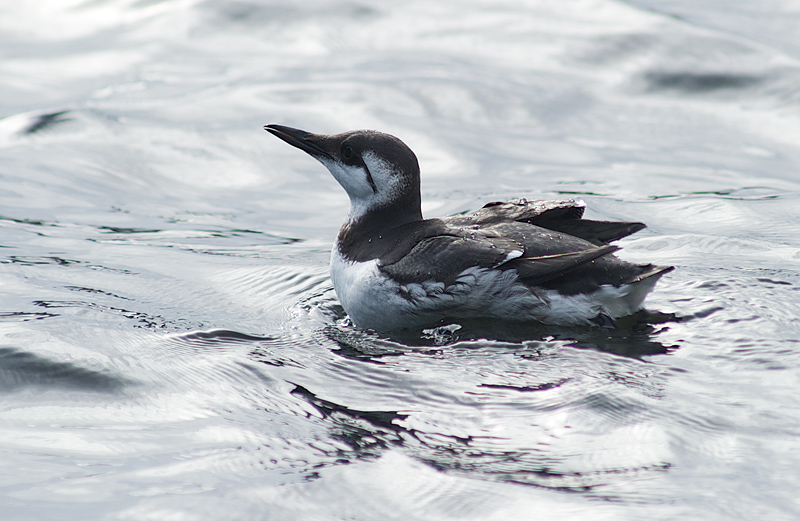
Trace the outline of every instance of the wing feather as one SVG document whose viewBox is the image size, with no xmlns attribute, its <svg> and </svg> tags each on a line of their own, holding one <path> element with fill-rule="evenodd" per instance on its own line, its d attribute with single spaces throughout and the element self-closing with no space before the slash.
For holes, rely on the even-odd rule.
<svg viewBox="0 0 800 521">
<path fill-rule="evenodd" d="M 521 257 L 506 263 L 507 267 L 516 270 L 520 278 L 529 285 L 537 285 L 561 276 L 583 265 L 603 256 L 617 251 L 619 247 L 611 245 L 607 245 L 580 251 L 533 257 Z"/>
<path fill-rule="evenodd" d="M 480 209 L 467 215 L 449 218 L 453 224 L 466 225 L 471 223 L 485 225 L 511 221 L 531 224 L 584 239 L 595 245 L 604 245 L 632 234 L 646 227 L 643 223 L 636 222 L 595 221 L 582 218 L 586 205 L 581 201 L 570 200 L 566 201 L 531 201 L 524 199 L 515 199 L 505 202 L 490 202 Z"/>
</svg>

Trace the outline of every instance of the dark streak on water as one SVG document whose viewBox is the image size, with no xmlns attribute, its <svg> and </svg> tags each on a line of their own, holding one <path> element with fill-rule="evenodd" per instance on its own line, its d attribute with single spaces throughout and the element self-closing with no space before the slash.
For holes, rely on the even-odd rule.
<svg viewBox="0 0 800 521">
<path fill-rule="evenodd" d="M 706 73 L 684 72 L 680 73 L 652 72 L 645 76 L 651 90 L 660 90 L 664 89 L 682 91 L 688 94 L 699 93 L 706 93 L 722 89 L 738 89 L 752 87 L 760 83 L 761 78 L 757 76 L 723 74 L 715 73 Z"/>
<path fill-rule="evenodd" d="M 80 390 L 102 392 L 114 392 L 124 387 L 128 382 L 123 378 L 100 372 L 91 370 L 69 363 L 58 362 L 12 347 L 0 347 L 0 392 L 14 392 L 26 387 L 45 387 L 54 389 L 69 388 Z"/>
</svg>

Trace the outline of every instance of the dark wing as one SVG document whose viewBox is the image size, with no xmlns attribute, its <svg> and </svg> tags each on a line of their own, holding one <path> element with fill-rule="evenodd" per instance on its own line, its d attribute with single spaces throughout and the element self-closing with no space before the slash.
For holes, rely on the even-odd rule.
<svg viewBox="0 0 800 521">
<path fill-rule="evenodd" d="M 521 257 L 507 263 L 507 268 L 516 270 L 520 278 L 528 285 L 541 285 L 566 275 L 577 269 L 619 249 L 616 245 L 605 245 L 586 250 L 534 257 Z"/>
<path fill-rule="evenodd" d="M 450 227 L 447 234 L 429 236 L 419 241 L 402 256 L 387 256 L 380 264 L 380 269 L 403 284 L 422 280 L 432 280 L 452 284 L 464 270 L 475 267 L 506 270 L 512 268 L 525 283 L 532 285 L 555 279 L 618 249 L 614 246 L 597 247 L 583 240 L 520 223 L 506 223 L 479 230 Z M 509 226 L 520 228 L 508 236 Z M 540 247 L 542 243 L 549 247 Z"/>
<path fill-rule="evenodd" d="M 478 224 L 460 217 L 420 221 L 396 229 L 383 237 L 394 243 L 394 248 L 384 249 L 379 259 L 379 268 L 388 275 L 402 283 L 432 280 L 452 285 L 466 269 L 474 267 L 515 271 L 525 284 L 556 290 L 565 295 L 593 292 L 605 285 L 620 286 L 670 271 L 668 267 L 634 264 L 619 259 L 611 254 L 619 248 L 611 245 L 597 245 L 588 240 L 523 222 L 502 220 L 493 224 Z M 456 224 L 470 224 L 470 226 L 456 226 Z"/>
<path fill-rule="evenodd" d="M 501 221 L 512 220 L 522 222 L 529 222 L 542 219 L 549 220 L 568 220 L 581 219 L 585 210 L 585 204 L 580 201 L 571 200 L 565 201 L 548 200 L 530 201 L 523 198 L 500 202 L 491 202 L 486 204 L 480 209 L 472 213 L 480 217 L 482 221 Z"/>
<path fill-rule="evenodd" d="M 444 282 L 448 284 L 453 283 L 464 270 L 474 267 L 494 268 L 502 264 L 508 257 L 521 256 L 525 248 L 510 239 L 479 237 L 473 238 L 447 234 L 427 237 L 416 243 L 405 255 L 390 262 L 380 262 L 380 269 L 402 283 L 429 280 Z"/>
<path fill-rule="evenodd" d="M 507 221 L 522 222 L 581 238 L 595 245 L 604 245 L 645 228 L 643 223 L 629 222 L 597 221 L 582 219 L 585 208 L 584 203 L 577 201 L 529 201 L 525 199 L 517 199 L 505 202 L 489 202 L 482 208 L 469 214 L 449 218 L 453 224 L 465 225 L 474 224 L 492 224 Z"/>
<path fill-rule="evenodd" d="M 632 234 L 646 227 L 645 224 L 637 222 L 626 222 L 598 221 L 582 219 L 562 220 L 564 219 L 541 219 L 531 223 L 545 228 L 581 238 L 590 242 L 596 245 L 604 245 Z"/>
</svg>

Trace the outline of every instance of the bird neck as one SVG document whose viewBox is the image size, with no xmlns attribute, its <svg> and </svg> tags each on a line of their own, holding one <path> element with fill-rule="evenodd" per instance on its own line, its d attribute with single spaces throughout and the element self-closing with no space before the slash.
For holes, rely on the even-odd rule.
<svg viewBox="0 0 800 521">
<path fill-rule="evenodd" d="M 393 231 L 407 224 L 423 220 L 419 196 L 417 193 L 416 198 L 412 196 L 401 201 L 396 201 L 389 205 L 371 209 L 354 219 L 348 219 L 340 229 L 337 239 L 337 247 L 345 258 L 355 261 L 365 261 L 378 257 L 391 237 L 396 235 Z"/>
</svg>

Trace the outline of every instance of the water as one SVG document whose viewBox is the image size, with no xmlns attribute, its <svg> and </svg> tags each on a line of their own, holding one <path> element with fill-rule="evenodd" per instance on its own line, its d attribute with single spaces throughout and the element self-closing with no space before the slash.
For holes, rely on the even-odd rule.
<svg viewBox="0 0 800 521">
<path fill-rule="evenodd" d="M 37 0 L 0 6 L 0 296 L 0 502 L 3 519 L 277 519 L 796 519 L 800 514 L 800 399 L 800 284 L 797 228 L 800 187 L 800 52 L 797 2 L 615 2 L 604 0 L 557 2 L 257 2 Z M 370 127 L 398 135 L 416 151 L 422 165 L 425 215 L 448 215 L 507 198 L 583 198 L 593 218 L 644 220 L 649 228 L 622 242 L 624 259 L 677 265 L 650 296 L 648 307 L 683 318 L 647 329 L 614 331 L 551 328 L 434 330 L 414 338 L 384 338 L 348 327 L 327 276 L 328 251 L 348 204 L 344 193 L 321 165 L 261 130 L 265 123 L 281 123 L 323 133 Z"/>
</svg>

